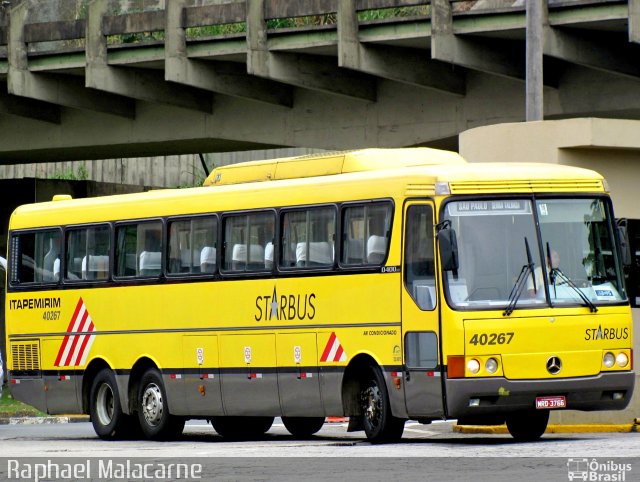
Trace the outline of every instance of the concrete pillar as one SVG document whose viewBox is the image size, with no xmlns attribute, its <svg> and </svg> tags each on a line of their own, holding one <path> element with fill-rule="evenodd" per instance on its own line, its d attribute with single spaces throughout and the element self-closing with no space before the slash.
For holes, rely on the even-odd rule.
<svg viewBox="0 0 640 482">
<path fill-rule="evenodd" d="M 526 121 L 533 121 L 543 120 L 544 116 L 543 107 L 543 29 L 546 22 L 546 0 L 528 0 L 526 3 L 526 21 L 527 25 L 526 34 Z"/>
<path fill-rule="evenodd" d="M 640 43 L 640 0 L 628 0 L 628 33 L 630 42 Z"/>
</svg>

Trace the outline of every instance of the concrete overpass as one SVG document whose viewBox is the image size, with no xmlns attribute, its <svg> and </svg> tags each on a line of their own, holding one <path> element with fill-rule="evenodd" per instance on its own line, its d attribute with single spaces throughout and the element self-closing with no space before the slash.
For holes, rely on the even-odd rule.
<svg viewBox="0 0 640 482">
<path fill-rule="evenodd" d="M 534 118 L 556 119 L 582 116 L 640 119 L 640 0 L 528 0 L 526 9 L 522 0 L 433 1 L 405 0 L 270 0 L 233 1 L 172 0 L 159 3 L 161 10 L 113 15 L 113 0 L 93 0 L 83 18 L 42 23 L 37 21 L 37 1 L 15 3 L 0 15 L 0 68 L 0 163 L 30 162 L 256 149 L 272 146 L 299 146 L 332 149 L 425 145 L 457 148 L 457 134 L 473 127 Z M 216 34 L 213 26 L 231 26 L 238 33 Z M 295 28 L 277 28 L 285 19 L 294 19 Z"/>
</svg>

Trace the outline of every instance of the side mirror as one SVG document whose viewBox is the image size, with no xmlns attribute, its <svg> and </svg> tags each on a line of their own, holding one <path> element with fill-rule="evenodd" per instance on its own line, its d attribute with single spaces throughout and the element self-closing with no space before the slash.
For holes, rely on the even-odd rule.
<svg viewBox="0 0 640 482">
<path fill-rule="evenodd" d="M 617 225 L 617 232 L 620 244 L 621 250 L 621 260 L 624 267 L 628 267 L 632 265 L 630 242 L 629 244 L 628 233 L 625 225 Z"/>
<path fill-rule="evenodd" d="M 443 271 L 452 271 L 456 272 L 459 268 L 457 239 L 455 230 L 449 227 L 444 227 L 437 233 L 437 237 L 439 245 L 441 262 Z"/>
</svg>

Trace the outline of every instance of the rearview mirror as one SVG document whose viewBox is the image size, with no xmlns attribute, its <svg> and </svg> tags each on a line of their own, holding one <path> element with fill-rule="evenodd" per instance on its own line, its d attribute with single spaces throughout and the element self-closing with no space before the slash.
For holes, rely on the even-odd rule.
<svg viewBox="0 0 640 482">
<path fill-rule="evenodd" d="M 620 244 L 621 250 L 621 259 L 623 266 L 628 267 L 632 264 L 631 255 L 631 251 L 626 226 L 622 225 L 617 225 L 617 232 Z"/>
<path fill-rule="evenodd" d="M 445 271 L 457 271 L 459 267 L 457 239 L 455 230 L 449 227 L 443 227 L 437 234 L 440 251 L 440 256 L 442 264 L 442 269 Z"/>
</svg>

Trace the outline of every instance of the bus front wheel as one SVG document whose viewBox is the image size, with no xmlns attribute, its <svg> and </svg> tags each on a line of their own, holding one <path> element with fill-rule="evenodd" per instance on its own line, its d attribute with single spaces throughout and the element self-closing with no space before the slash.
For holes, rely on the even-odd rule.
<svg viewBox="0 0 640 482">
<path fill-rule="evenodd" d="M 405 420 L 392 416 L 389 397 L 382 373 L 377 367 L 372 367 L 367 377 L 361 387 L 360 396 L 360 400 L 363 417 L 363 424 L 365 433 L 368 440 L 373 443 L 395 442 L 401 438 L 404 428 Z"/>
<path fill-rule="evenodd" d="M 104 440 L 113 440 L 124 438 L 128 433 L 129 426 L 128 422 L 128 418 L 123 412 L 121 407 L 118 389 L 114 373 L 110 369 L 104 368 L 96 376 L 93 381 L 90 392 L 90 403 L 89 408 L 91 421 L 97 435 Z"/>
<path fill-rule="evenodd" d="M 143 376 L 140 383 L 138 395 L 138 417 L 141 429 L 146 438 L 153 440 L 165 440 L 179 437 L 183 430 L 185 422 L 183 418 L 174 416 L 169 413 L 166 394 L 160 372 L 154 368 L 148 370 Z"/>
<path fill-rule="evenodd" d="M 518 412 L 506 416 L 506 421 L 507 429 L 514 439 L 521 441 L 532 441 L 537 440 L 545 433 L 549 418 L 549 410 L 532 410 L 534 411 Z"/>
<path fill-rule="evenodd" d="M 325 419 L 324 417 L 282 417 L 282 421 L 286 429 L 293 435 L 297 437 L 303 437 L 305 438 L 315 434 L 323 427 Z"/>
</svg>

